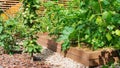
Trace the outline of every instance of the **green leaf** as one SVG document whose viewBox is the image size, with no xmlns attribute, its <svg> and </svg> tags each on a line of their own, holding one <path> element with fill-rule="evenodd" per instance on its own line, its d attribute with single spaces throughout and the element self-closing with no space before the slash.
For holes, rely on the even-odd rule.
<svg viewBox="0 0 120 68">
<path fill-rule="evenodd" d="M 69 40 L 68 40 L 64 41 L 64 43 L 62 45 L 62 49 L 63 51 L 67 50 L 70 46 L 70 44 Z"/>
<path fill-rule="evenodd" d="M 70 27 L 65 27 L 63 31 L 62 30 L 62 35 L 60 35 L 60 39 L 59 37 L 58 41 L 67 40 L 68 40 L 70 36 L 74 30 L 74 28 Z"/>
<path fill-rule="evenodd" d="M 110 41 L 112 40 L 112 37 L 110 33 L 107 33 L 106 36 L 107 40 Z"/>
<path fill-rule="evenodd" d="M 0 42 L 0 46 L 4 46 L 4 42 Z"/>
<path fill-rule="evenodd" d="M 91 15 L 89 19 L 89 21 L 92 21 L 94 19 L 95 15 Z"/>
<path fill-rule="evenodd" d="M 5 40 L 8 36 L 5 34 L 0 36 L 0 40 Z"/>
<path fill-rule="evenodd" d="M 116 27 L 113 25 L 109 25 L 106 27 L 110 30 L 112 30 Z"/>
<path fill-rule="evenodd" d="M 102 18 L 108 21 L 110 21 L 112 17 L 112 13 L 107 11 L 105 11 L 104 13 L 103 11 Z"/>
<path fill-rule="evenodd" d="M 28 52 L 31 53 L 32 53 L 33 49 L 32 47 L 28 47 Z"/>
<path fill-rule="evenodd" d="M 40 7 L 40 5 L 34 5 L 34 8 L 35 6 L 38 10 Z"/>
<path fill-rule="evenodd" d="M 96 19 L 96 24 L 101 25 L 99 26 L 103 25 L 103 22 L 101 17 L 99 15 Z"/>
<path fill-rule="evenodd" d="M 62 41 L 68 39 L 68 35 L 60 35 L 60 38 L 56 41 Z"/>
<path fill-rule="evenodd" d="M 118 28 L 115 32 L 116 35 L 120 36 L 120 30 Z"/>
<path fill-rule="evenodd" d="M 119 19 L 117 23 L 120 24 L 120 20 Z"/>
<path fill-rule="evenodd" d="M 75 30 L 71 27 L 65 27 L 62 33 L 66 35 L 68 35 L 74 31 Z"/>
<path fill-rule="evenodd" d="M 3 27 L 1 25 L 0 28 L 0 34 L 3 30 Z"/>
<path fill-rule="evenodd" d="M 49 1 L 45 3 L 44 4 L 45 7 L 50 7 L 54 5 L 54 2 L 50 1 Z"/>
<path fill-rule="evenodd" d="M 103 3 L 106 5 L 110 4 L 109 1 L 105 0 L 103 0 Z"/>
<path fill-rule="evenodd" d="M 118 0 L 116 1 L 120 3 L 120 0 Z"/>
<path fill-rule="evenodd" d="M 34 0 L 33 3 L 36 4 L 40 4 L 40 0 Z"/>
</svg>

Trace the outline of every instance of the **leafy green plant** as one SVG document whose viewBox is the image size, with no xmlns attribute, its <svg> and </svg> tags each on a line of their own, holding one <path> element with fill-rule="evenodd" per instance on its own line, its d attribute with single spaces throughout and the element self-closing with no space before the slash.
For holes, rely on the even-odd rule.
<svg viewBox="0 0 120 68">
<path fill-rule="evenodd" d="M 110 62 L 109 61 L 106 65 L 102 65 L 101 68 L 118 68 L 120 65 L 120 63 L 119 62 L 115 64 L 116 63 Z"/>
<path fill-rule="evenodd" d="M 22 23 L 19 23 L 16 18 L 13 18 L 6 21 L 3 21 L 1 17 L 0 24 L 0 46 L 2 46 L 5 50 L 6 53 L 10 53 L 15 50 L 17 49 L 18 51 L 19 47 L 19 44 L 17 44 L 18 40 L 22 39 L 24 37 L 22 36 L 23 30 L 25 28 L 21 27 L 22 25 Z"/>
<path fill-rule="evenodd" d="M 39 33 L 40 27 L 40 22 L 38 20 L 39 18 L 36 12 L 36 11 L 39 7 L 40 6 L 40 2 L 37 0 L 22 0 L 23 4 L 23 10 L 21 10 L 21 12 L 14 17 L 9 19 L 5 21 L 3 21 L 1 17 L 0 22 L 0 45 L 3 46 L 4 50 L 5 48 L 6 53 L 7 53 L 11 52 L 10 53 L 14 50 L 16 50 L 23 44 L 20 44 L 20 42 L 24 43 L 22 48 L 25 49 L 24 51 L 29 53 L 31 56 L 32 57 L 33 57 L 33 53 L 36 53 L 41 51 L 42 47 L 39 45 L 38 45 L 36 41 L 38 37 L 37 36 L 38 31 Z"/>
<path fill-rule="evenodd" d="M 36 43 L 36 40 L 27 40 L 23 42 L 25 43 L 24 44 L 25 52 L 28 52 L 29 53 L 31 57 L 33 57 L 33 53 L 40 53 L 42 48 Z"/>
<path fill-rule="evenodd" d="M 23 21 L 26 29 L 25 38 L 24 45 L 26 53 L 27 51 L 31 56 L 32 57 L 33 57 L 33 53 L 36 53 L 41 51 L 41 46 L 37 44 L 36 40 L 37 40 L 38 37 L 35 35 L 39 32 L 40 28 L 40 26 L 39 28 L 40 24 L 38 20 L 38 16 L 36 12 L 37 8 L 38 10 L 40 6 L 40 1 L 38 0 L 23 0 L 23 6 L 24 10 L 23 15 L 24 13 L 23 17 Z"/>
<path fill-rule="evenodd" d="M 62 33 L 63 34 L 59 36 L 61 37 L 57 40 L 60 41 L 64 41 L 64 43 L 62 45 L 62 50 L 64 51 L 68 49 L 70 45 L 71 38 L 70 34 L 71 36 L 71 32 L 72 34 L 74 30 L 72 27 L 65 27 Z"/>
<path fill-rule="evenodd" d="M 120 1 L 118 0 L 83 0 L 73 0 L 68 3 L 68 7 L 61 6 L 60 4 L 56 4 L 56 2 L 52 1 L 54 2 L 49 1 L 43 5 L 46 9 L 45 16 L 41 18 L 41 22 L 42 21 L 47 24 L 48 30 L 51 34 L 58 35 L 60 35 L 57 37 L 61 37 L 59 39 L 64 41 L 63 46 L 63 50 L 68 49 L 70 46 L 70 41 L 73 40 L 74 40 L 79 43 L 78 44 L 79 46 L 81 42 L 83 42 L 89 44 L 92 50 L 95 50 L 99 48 L 106 47 L 114 47 L 119 48 L 120 44 L 119 43 L 120 39 L 119 35 L 120 36 Z M 72 30 L 71 28 L 73 28 L 73 32 Z M 66 31 L 66 32 L 65 34 L 64 31 Z M 67 34 L 66 34 L 67 32 L 69 33 Z M 68 31 L 67 30 L 68 28 Z"/>
</svg>

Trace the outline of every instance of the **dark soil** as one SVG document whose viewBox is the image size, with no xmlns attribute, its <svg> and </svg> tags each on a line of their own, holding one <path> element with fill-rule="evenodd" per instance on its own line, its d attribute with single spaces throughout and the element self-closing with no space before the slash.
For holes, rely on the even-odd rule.
<svg viewBox="0 0 120 68">
<path fill-rule="evenodd" d="M 29 55 L 29 54 L 24 53 L 22 54 L 16 54 L 12 55 L 4 54 L 0 55 L 0 68 L 2 67 L 5 68 L 51 68 L 52 65 L 48 64 L 43 61 L 38 60 L 40 61 L 32 61 Z"/>
</svg>

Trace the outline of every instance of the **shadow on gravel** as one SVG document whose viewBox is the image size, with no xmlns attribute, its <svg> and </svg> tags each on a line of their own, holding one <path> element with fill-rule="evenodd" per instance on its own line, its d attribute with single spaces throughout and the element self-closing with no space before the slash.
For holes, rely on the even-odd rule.
<svg viewBox="0 0 120 68">
<path fill-rule="evenodd" d="M 38 58 L 42 60 L 40 61 L 44 61 L 46 59 L 50 56 L 54 54 L 54 52 L 48 49 L 42 49 L 44 50 L 40 53 L 38 53 L 36 57 L 38 57 Z"/>
<path fill-rule="evenodd" d="M 58 42 L 57 44 L 54 40 L 54 38 L 50 39 L 48 39 L 47 42 L 47 48 L 49 49 L 43 49 L 43 50 L 39 56 L 42 60 L 44 60 L 48 58 L 48 57 L 53 55 L 55 51 L 56 52 L 57 52 L 57 48 Z"/>
</svg>

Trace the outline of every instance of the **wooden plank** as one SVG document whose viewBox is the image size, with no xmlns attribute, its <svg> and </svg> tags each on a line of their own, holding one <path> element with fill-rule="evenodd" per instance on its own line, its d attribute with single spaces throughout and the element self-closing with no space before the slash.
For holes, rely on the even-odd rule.
<svg viewBox="0 0 120 68">
<path fill-rule="evenodd" d="M 6 10 L 19 3 L 19 0 L 0 0 L 1 5 L 0 8 L 2 10 Z M 17 7 L 17 6 L 16 5 L 16 7 Z"/>
</svg>

